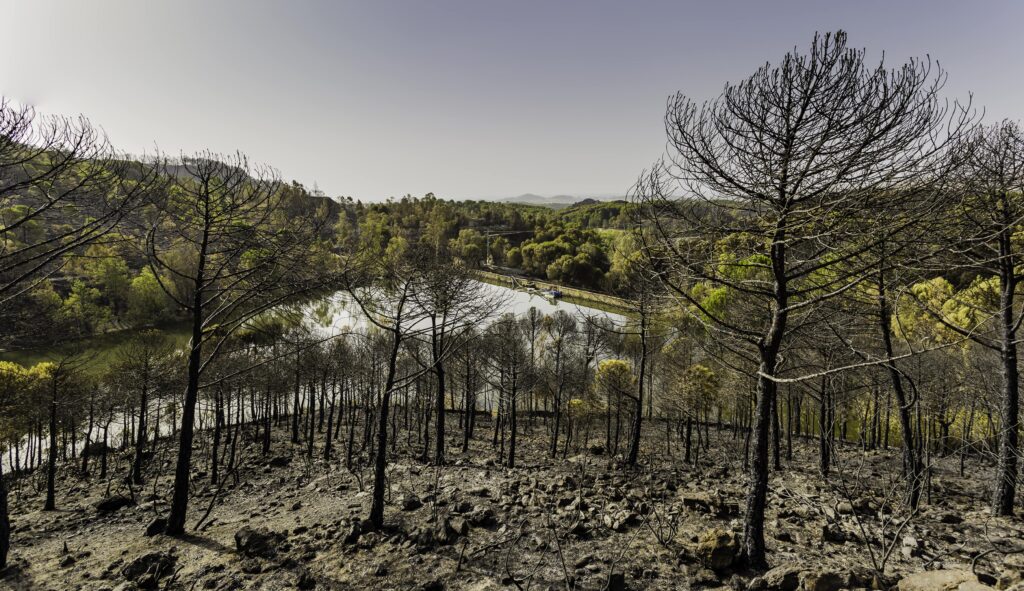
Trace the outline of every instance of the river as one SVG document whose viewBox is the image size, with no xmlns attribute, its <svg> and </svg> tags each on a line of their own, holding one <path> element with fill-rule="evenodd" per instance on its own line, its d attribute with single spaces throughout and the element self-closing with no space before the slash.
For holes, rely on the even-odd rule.
<svg viewBox="0 0 1024 591">
<path fill-rule="evenodd" d="M 564 311 L 581 320 L 588 316 L 608 319 L 616 323 L 624 322 L 625 318 L 622 314 L 600 309 L 566 299 L 551 300 L 543 296 L 483 282 L 476 282 L 482 296 L 494 301 L 493 313 L 482 323 L 495 319 L 503 313 L 525 315 L 532 306 L 544 315 L 550 315 L 559 310 Z M 80 353 L 88 357 L 86 367 L 100 371 L 117 358 L 119 352 L 137 331 L 133 329 L 57 344 L 49 347 L 0 353 L 0 360 L 14 361 L 28 367 L 40 362 L 55 360 L 74 353 Z M 319 301 L 303 305 L 303 321 L 322 338 L 365 327 L 367 321 L 347 292 L 338 292 Z M 160 328 L 163 332 L 182 348 L 187 345 L 190 333 L 187 324 L 181 323 Z"/>
</svg>

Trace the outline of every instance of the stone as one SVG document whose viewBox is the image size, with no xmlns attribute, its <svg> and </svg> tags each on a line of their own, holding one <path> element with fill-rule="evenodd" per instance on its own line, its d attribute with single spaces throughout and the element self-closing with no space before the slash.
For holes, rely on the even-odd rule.
<svg viewBox="0 0 1024 591">
<path fill-rule="evenodd" d="M 421 500 L 414 495 L 407 495 L 402 499 L 401 506 L 403 511 L 412 511 L 420 508 L 423 504 Z"/>
<path fill-rule="evenodd" d="M 681 501 L 684 507 L 705 512 L 711 512 L 713 507 L 718 503 L 707 493 L 684 493 L 681 497 Z"/>
<path fill-rule="evenodd" d="M 110 513 L 115 512 L 125 507 L 134 505 L 134 502 L 131 498 L 120 495 L 115 495 L 103 499 L 95 504 L 96 510 L 101 513 Z"/>
<path fill-rule="evenodd" d="M 451 520 L 445 518 L 440 521 L 434 531 L 434 539 L 438 545 L 449 545 L 454 543 L 460 535 L 460 533 L 454 526 Z"/>
<path fill-rule="evenodd" d="M 807 572 L 803 574 L 803 578 L 801 586 L 801 591 L 839 591 L 846 588 L 846 577 L 834 572 L 826 571 L 820 571 L 818 572 Z"/>
<path fill-rule="evenodd" d="M 496 516 L 493 510 L 489 508 L 475 510 L 467 516 L 470 524 L 476 527 L 489 528 L 496 526 L 498 522 L 497 521 Z"/>
<path fill-rule="evenodd" d="M 145 589 L 156 589 L 159 579 L 171 574 L 177 562 L 177 557 L 169 552 L 152 552 L 143 555 L 128 563 L 121 571 L 121 575 L 127 580 Z"/>
<path fill-rule="evenodd" d="M 301 590 L 308 591 L 316 588 L 316 579 L 307 569 L 303 568 L 299 570 L 296 583 L 296 587 Z"/>
<path fill-rule="evenodd" d="M 358 541 L 362 533 L 362 529 L 358 522 L 353 521 L 342 527 L 342 542 L 347 545 L 354 544 Z"/>
<path fill-rule="evenodd" d="M 874 516 L 877 512 L 877 507 L 873 500 L 863 497 L 857 499 L 853 502 L 852 506 L 856 513 L 863 515 Z"/>
<path fill-rule="evenodd" d="M 840 544 L 844 544 L 847 540 L 847 536 L 836 524 L 829 523 L 822 526 L 821 533 L 821 539 L 826 542 Z"/>
<path fill-rule="evenodd" d="M 254 529 L 246 526 L 236 532 L 234 536 L 237 551 L 242 554 L 249 557 L 272 558 L 277 555 L 277 546 L 281 544 L 285 538 L 283 534 L 272 532 L 265 528 Z"/>
<path fill-rule="evenodd" d="M 800 575 L 801 569 L 794 565 L 780 565 L 769 570 L 763 576 L 767 588 L 773 591 L 796 591 L 800 582 Z"/>
<path fill-rule="evenodd" d="M 963 570 L 937 570 L 911 574 L 900 581 L 897 587 L 899 591 L 988 591 L 994 588 L 981 584 L 973 573 Z"/>
<path fill-rule="evenodd" d="M 699 537 L 694 553 L 704 566 L 718 573 L 729 570 L 736 562 L 740 551 L 739 537 L 734 533 L 719 529 L 710 529 L 704 531 Z"/>
<path fill-rule="evenodd" d="M 147 537 L 152 537 L 159 534 L 163 534 L 166 530 L 167 524 L 167 519 L 163 517 L 157 517 L 148 524 L 144 535 Z"/>
</svg>

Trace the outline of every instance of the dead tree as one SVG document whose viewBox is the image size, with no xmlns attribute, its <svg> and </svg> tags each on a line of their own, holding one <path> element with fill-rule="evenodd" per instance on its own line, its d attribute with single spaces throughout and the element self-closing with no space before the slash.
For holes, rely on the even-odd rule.
<svg viewBox="0 0 1024 591">
<path fill-rule="evenodd" d="M 285 211 L 286 202 L 275 172 L 268 169 L 250 166 L 244 155 L 224 156 L 202 153 L 165 166 L 164 173 L 174 181 L 165 193 L 151 200 L 152 214 L 142 231 L 149 264 L 164 291 L 189 315 L 191 330 L 173 495 L 167 526 L 168 535 L 182 535 L 185 527 L 197 402 L 204 372 L 246 321 L 311 289 L 312 283 L 303 273 L 309 263 L 313 241 L 323 223 L 323 211 L 308 211 L 304 216 Z"/>
<path fill-rule="evenodd" d="M 446 402 L 448 394 L 445 362 L 451 356 L 467 329 L 482 321 L 501 305 L 497 299 L 488 295 L 482 284 L 474 279 L 467 267 L 435 251 L 423 254 L 415 288 L 412 293 L 414 303 L 429 323 L 429 368 L 436 378 L 435 406 L 436 412 L 434 463 L 439 466 L 445 464 Z"/>
<path fill-rule="evenodd" d="M 0 343 L 14 337 L 13 322 L 8 322 L 18 297 L 61 269 L 66 257 L 107 236 L 140 202 L 156 181 L 155 168 L 126 160 L 115 152 L 104 137 L 86 118 L 41 117 L 30 106 L 18 106 L 0 96 L 0 211 L 4 212 L 0 220 L 0 323 L 7 327 L 0 335 Z M 6 480 L 0 473 L 0 571 L 5 567 L 10 545 Z M 26 231 L 37 224 L 45 224 L 47 229 L 41 233 Z"/>
<path fill-rule="evenodd" d="M 992 512 L 997 515 L 1013 515 L 1018 472 L 1019 426 L 1019 400 L 1018 335 L 1024 316 L 1019 304 L 1017 291 L 1024 278 L 1024 252 L 1016 236 L 1024 215 L 1024 132 L 1016 122 L 1003 121 L 976 130 L 962 141 L 965 164 L 963 168 L 963 198 L 952 212 L 953 225 L 940 238 L 946 238 L 945 246 L 959 255 L 952 262 L 980 275 L 973 287 L 982 290 L 989 289 L 998 294 L 991 298 L 981 298 L 983 304 L 973 301 L 964 305 L 976 309 L 969 322 L 957 321 L 924 301 L 918 302 L 935 318 L 947 327 L 1000 356 L 1002 383 L 996 474 L 992 500 Z"/>
<path fill-rule="evenodd" d="M 895 69 L 867 64 L 865 51 L 848 48 L 845 33 L 816 35 L 807 53 L 789 52 L 777 66 L 766 65 L 740 84 L 727 84 L 719 98 L 700 104 L 679 93 L 669 100 L 665 121 L 669 142 L 667 159 L 640 180 L 633 194 L 641 217 L 643 250 L 667 288 L 720 339 L 729 339 L 734 349 L 744 352 L 758 368 L 750 469 L 743 538 L 744 556 L 753 568 L 765 568 L 764 519 L 768 484 L 770 419 L 788 336 L 807 313 L 825 301 L 845 294 L 863 280 L 871 264 L 864 256 L 885 234 L 899 231 L 899 221 L 886 215 L 886 192 L 923 183 L 947 148 L 949 108 L 939 98 L 945 75 L 929 61 L 912 60 Z M 736 314 L 731 302 L 748 301 L 749 314 Z M 871 225 L 880 231 L 866 237 L 855 230 Z M 722 295 L 729 295 L 731 306 L 719 307 Z"/>
</svg>

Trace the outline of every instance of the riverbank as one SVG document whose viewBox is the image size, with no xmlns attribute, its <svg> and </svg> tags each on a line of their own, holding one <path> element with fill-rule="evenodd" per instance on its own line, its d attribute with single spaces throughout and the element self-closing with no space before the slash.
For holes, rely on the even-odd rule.
<svg viewBox="0 0 1024 591">
<path fill-rule="evenodd" d="M 622 314 L 628 313 L 632 307 L 629 302 L 621 298 L 605 294 L 525 277 L 518 277 L 479 269 L 473 271 L 475 278 L 483 282 L 511 289 L 519 289 L 518 283 L 528 283 L 534 286 L 539 290 L 557 290 L 562 294 L 559 299 L 568 303 L 590 307 L 607 312 Z"/>
</svg>

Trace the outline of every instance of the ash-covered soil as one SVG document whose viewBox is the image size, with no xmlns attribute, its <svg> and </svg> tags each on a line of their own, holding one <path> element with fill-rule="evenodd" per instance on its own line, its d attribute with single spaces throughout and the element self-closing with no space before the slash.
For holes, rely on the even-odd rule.
<svg viewBox="0 0 1024 591">
<path fill-rule="evenodd" d="M 853 443 L 840 446 L 828 482 L 818 472 L 815 440 L 794 440 L 794 458 L 772 473 L 766 529 L 772 571 L 757 574 L 736 563 L 746 478 L 743 468 L 743 437 L 710 428 L 711 442 L 698 467 L 685 464 L 678 440 L 665 445 L 663 427 L 649 425 L 640 467 L 627 468 L 593 441 L 580 452 L 549 458 L 547 434 L 540 423 L 520 440 L 516 469 L 501 467 L 483 422 L 468 452 L 462 453 L 453 433 L 446 466 L 439 468 L 417 458 L 419 446 L 402 432 L 390 466 L 386 528 L 373 532 L 368 523 L 371 469 L 346 470 L 342 440 L 335 448 L 341 458 L 323 461 L 318 440 L 315 460 L 307 459 L 305 445 L 289 445 L 285 431 L 278 432 L 270 455 L 260 454 L 260 443 L 241 437 L 236 471 L 226 473 L 222 487 L 212 485 L 203 459 L 196 460 L 189 516 L 190 535 L 177 538 L 145 533 L 165 511 L 170 494 L 173 448 L 165 442 L 157 450 L 142 490 L 129 491 L 121 482 L 130 462 L 128 454 L 111 456 L 111 481 L 80 478 L 69 465 L 62 467 L 56 512 L 42 512 L 41 473 L 21 480 L 12 492 L 13 556 L 0 588 L 111 590 L 152 589 L 313 589 L 336 590 L 387 589 L 487 590 L 510 589 L 727 589 L 828 591 L 842 589 L 1024 589 L 1024 523 L 1019 519 L 993 518 L 986 509 L 991 467 L 969 457 L 962 477 L 957 456 L 935 457 L 924 504 L 916 514 L 902 508 L 899 450 L 863 451 Z"/>
</svg>

